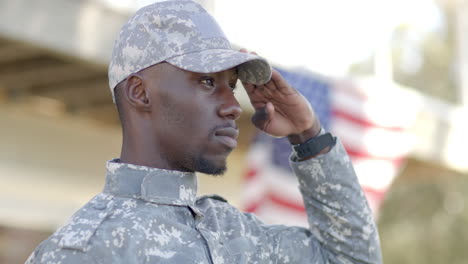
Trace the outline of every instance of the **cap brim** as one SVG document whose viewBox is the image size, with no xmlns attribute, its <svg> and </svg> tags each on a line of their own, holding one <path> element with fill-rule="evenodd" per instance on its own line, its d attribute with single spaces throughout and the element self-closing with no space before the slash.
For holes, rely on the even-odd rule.
<svg viewBox="0 0 468 264">
<path fill-rule="evenodd" d="M 238 76 L 241 81 L 258 85 L 263 84 L 269 81 L 271 77 L 271 67 L 265 59 L 256 55 L 225 49 L 211 49 L 187 54 L 168 59 L 166 59 L 167 62 L 175 66 L 188 71 L 202 73 L 210 73 L 223 71 L 235 67 L 238 69 Z"/>
</svg>

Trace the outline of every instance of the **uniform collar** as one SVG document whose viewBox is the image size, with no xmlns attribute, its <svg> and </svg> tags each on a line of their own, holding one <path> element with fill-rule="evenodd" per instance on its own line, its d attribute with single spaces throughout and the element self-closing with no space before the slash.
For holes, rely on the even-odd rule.
<svg viewBox="0 0 468 264">
<path fill-rule="evenodd" d="M 154 168 L 145 166 L 121 163 L 119 159 L 115 159 L 107 162 L 107 167 L 106 184 L 105 182 L 104 192 L 119 196 L 138 198 L 150 202 L 159 204 L 180 205 L 186 205 L 193 206 L 194 204 L 197 192 L 197 178 L 195 173 L 191 172 L 184 172 Z"/>
</svg>

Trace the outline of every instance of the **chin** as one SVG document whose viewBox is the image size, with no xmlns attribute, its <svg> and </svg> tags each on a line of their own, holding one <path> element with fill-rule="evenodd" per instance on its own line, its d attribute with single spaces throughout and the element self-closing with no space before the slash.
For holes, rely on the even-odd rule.
<svg viewBox="0 0 468 264">
<path fill-rule="evenodd" d="M 216 161 L 201 157 L 200 157 L 195 160 L 195 171 L 206 174 L 218 176 L 222 175 L 226 172 L 227 168 L 226 163 L 226 159 L 218 160 Z"/>
<path fill-rule="evenodd" d="M 198 172 L 214 176 L 223 176 L 227 169 L 226 167 L 221 167 L 223 168 L 217 167 L 219 168 L 211 168 L 208 170 L 201 170 Z"/>
</svg>

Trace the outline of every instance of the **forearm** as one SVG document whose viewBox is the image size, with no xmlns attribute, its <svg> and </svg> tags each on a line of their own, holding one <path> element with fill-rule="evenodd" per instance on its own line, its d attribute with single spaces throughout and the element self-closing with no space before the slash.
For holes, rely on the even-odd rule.
<svg viewBox="0 0 468 264">
<path fill-rule="evenodd" d="M 377 230 L 370 210 L 353 169 L 351 162 L 339 140 L 336 144 L 328 153 L 322 154 L 312 159 L 299 162 L 291 162 L 292 167 L 298 177 L 301 192 L 303 196 L 311 231 L 327 253 L 326 257 L 333 263 L 341 263 L 340 259 L 344 258 L 354 263 L 381 263 L 381 255 Z"/>
</svg>

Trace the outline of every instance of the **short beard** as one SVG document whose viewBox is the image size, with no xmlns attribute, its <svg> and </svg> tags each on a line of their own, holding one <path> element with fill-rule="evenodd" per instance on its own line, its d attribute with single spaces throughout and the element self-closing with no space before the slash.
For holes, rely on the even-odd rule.
<svg viewBox="0 0 468 264">
<path fill-rule="evenodd" d="M 200 156 L 199 156 L 195 158 L 193 162 L 194 168 L 195 171 L 206 174 L 216 176 L 221 176 L 225 173 L 227 169 L 226 164 L 224 164 L 221 166 L 217 166 L 208 160 Z"/>
</svg>

